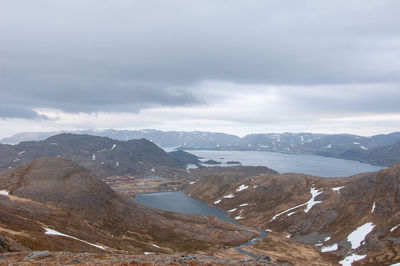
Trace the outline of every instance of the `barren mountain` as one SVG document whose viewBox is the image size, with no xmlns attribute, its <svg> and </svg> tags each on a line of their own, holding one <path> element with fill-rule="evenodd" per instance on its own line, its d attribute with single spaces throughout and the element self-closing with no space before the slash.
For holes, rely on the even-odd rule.
<svg viewBox="0 0 400 266">
<path fill-rule="evenodd" d="M 255 227 L 269 232 L 269 236 L 247 250 L 254 252 L 262 252 L 269 255 L 274 261 L 285 260 L 290 262 L 299 261 L 299 257 L 295 256 L 296 252 L 290 252 L 284 257 L 277 247 L 292 246 L 298 250 L 303 245 L 318 251 L 320 255 L 334 263 L 355 260 L 364 263 L 378 265 L 386 265 L 400 261 L 400 163 L 378 172 L 361 174 L 347 178 L 322 178 L 298 174 L 289 174 L 279 175 L 269 172 L 249 175 L 246 169 L 242 169 L 243 174 L 232 174 L 233 170 L 237 172 L 240 168 L 231 169 L 220 169 L 220 173 L 201 174 L 202 169 L 192 170 L 192 174 L 198 178 L 197 182 L 188 185 L 185 191 L 193 197 L 225 210 L 240 223 Z"/>
<path fill-rule="evenodd" d="M 83 252 L 129 252 L 138 253 L 149 252 L 174 254 L 184 252 L 208 253 L 226 246 L 236 245 L 245 242 L 258 233 L 234 226 L 230 223 L 223 223 L 211 217 L 206 218 L 198 215 L 187 215 L 157 210 L 137 203 L 116 193 L 106 184 L 86 169 L 67 159 L 55 158 L 42 158 L 23 166 L 0 173 L 0 239 L 4 251 L 16 251 L 39 250 Z"/>
<path fill-rule="evenodd" d="M 91 136 L 87 135 L 61 134 L 39 141 L 22 142 L 17 145 L 4 145 L 0 144 L 0 152 L 2 155 L 0 159 L 0 170 L 4 170 L 43 157 L 62 157 L 70 159 L 76 162 L 97 174 L 102 176 L 119 175 L 129 175 L 154 171 L 156 167 L 178 167 L 186 165 L 164 151 L 156 145 L 146 139 L 123 141 L 119 141 L 104 137 Z"/>
</svg>

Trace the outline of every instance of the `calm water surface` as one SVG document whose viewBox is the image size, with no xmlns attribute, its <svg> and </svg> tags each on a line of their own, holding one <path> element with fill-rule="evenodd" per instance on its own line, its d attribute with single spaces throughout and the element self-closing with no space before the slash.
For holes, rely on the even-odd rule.
<svg viewBox="0 0 400 266">
<path fill-rule="evenodd" d="M 239 161 L 242 165 L 251 166 L 265 166 L 281 173 L 301 173 L 325 177 L 344 177 L 365 172 L 379 171 L 385 167 L 371 165 L 369 164 L 361 163 L 357 161 L 311 155 L 305 155 L 287 154 L 275 152 L 241 151 L 223 151 L 201 150 L 191 150 L 187 152 L 197 155 L 203 159 L 200 160 L 204 161 L 211 159 L 224 163 L 219 166 L 228 166 L 224 164 L 228 161 Z"/>
<path fill-rule="evenodd" d="M 226 212 L 222 210 L 208 205 L 200 201 L 190 197 L 184 193 L 180 191 L 175 191 L 171 192 L 165 192 L 153 193 L 137 194 L 134 201 L 156 208 L 169 211 L 203 215 L 204 216 L 215 216 L 221 220 L 225 221 L 234 222 L 234 219 L 227 217 Z"/>
</svg>

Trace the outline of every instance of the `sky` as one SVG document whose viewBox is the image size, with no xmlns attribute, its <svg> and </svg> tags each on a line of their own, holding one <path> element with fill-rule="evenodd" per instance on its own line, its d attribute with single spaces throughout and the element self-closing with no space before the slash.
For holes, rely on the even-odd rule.
<svg viewBox="0 0 400 266">
<path fill-rule="evenodd" d="M 0 138 L 24 131 L 52 131 L 90 129 L 133 129 L 152 128 L 162 130 L 225 132 L 242 136 L 249 133 L 285 132 L 351 133 L 365 136 L 400 131 L 400 15 L 400 0 L 338 0 L 332 1 L 310 0 L 242 0 L 204 0 L 200 1 L 176 0 L 145 0 L 141 1 L 125 0 L 1 0 L 0 5 Z"/>
</svg>

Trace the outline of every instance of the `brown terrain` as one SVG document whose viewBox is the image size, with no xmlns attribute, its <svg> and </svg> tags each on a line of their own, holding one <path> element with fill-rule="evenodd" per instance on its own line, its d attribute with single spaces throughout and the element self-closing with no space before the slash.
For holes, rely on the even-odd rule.
<svg viewBox="0 0 400 266">
<path fill-rule="evenodd" d="M 68 159 L 43 158 L 22 166 L 0 173 L 0 248 L 4 253 L 0 257 L 0 262 L 30 265 L 34 263 L 53 264 L 156 265 L 329 265 L 336 265 L 353 256 L 358 256 L 353 265 L 389 265 L 400 261 L 400 163 L 375 173 L 367 173 L 345 178 L 322 178 L 299 174 L 280 174 L 266 167 L 216 167 L 175 171 L 171 177 L 117 176 L 102 179 Z M 242 249 L 254 255 L 249 257 L 233 248 L 244 243 L 258 235 L 254 230 L 218 220 L 212 217 L 174 213 L 154 209 L 134 202 L 123 194 L 131 196 L 141 192 L 174 190 L 183 189 L 186 194 L 224 210 L 240 224 L 267 231 L 268 235 L 257 242 Z M 49 234 L 45 233 L 58 232 L 69 236 Z"/>
<path fill-rule="evenodd" d="M 43 158 L 9 171 L 0 173 L 0 247 L 3 252 L 23 252 L 6 257 L 11 261 L 23 256 L 27 251 L 31 255 L 32 250 L 38 250 L 99 253 L 140 254 L 172 254 L 172 255 L 192 253 L 208 255 L 227 247 L 241 244 L 256 236 L 256 232 L 242 228 L 226 222 L 222 222 L 213 217 L 203 217 L 199 215 L 189 215 L 157 210 L 134 202 L 130 199 L 118 194 L 99 178 L 84 168 L 69 160 L 57 158 Z M 66 235 L 53 235 L 58 232 Z"/>
<path fill-rule="evenodd" d="M 206 170 L 200 169 L 192 170 L 192 178 L 196 182 L 187 185 L 185 192 L 195 198 L 225 210 L 241 224 L 265 230 L 270 233 L 258 243 L 245 249 L 257 254 L 267 254 L 274 261 L 302 265 L 312 264 L 322 265 L 328 262 L 335 264 L 352 255 L 363 256 L 352 265 L 364 264 L 375 265 L 388 265 L 400 261 L 400 163 L 375 173 L 367 173 L 345 178 L 323 178 L 297 174 L 289 174 L 279 175 L 270 170 L 258 173 L 249 173 L 248 168 L 240 167 L 223 168 L 217 167 Z M 348 239 L 352 240 L 355 235 L 360 235 L 358 240 L 356 236 L 353 245 Z"/>
</svg>

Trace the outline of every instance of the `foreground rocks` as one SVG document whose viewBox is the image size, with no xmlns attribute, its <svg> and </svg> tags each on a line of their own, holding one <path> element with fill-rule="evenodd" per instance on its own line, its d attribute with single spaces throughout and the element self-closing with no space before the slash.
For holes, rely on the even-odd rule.
<svg viewBox="0 0 400 266">
<path fill-rule="evenodd" d="M 15 265 L 68 265 L 194 265 L 284 265 L 272 263 L 269 260 L 262 256 L 254 259 L 250 258 L 236 259 L 224 258 L 220 258 L 213 256 L 199 255 L 195 254 L 173 255 L 162 254 L 160 255 L 151 254 L 147 255 L 133 255 L 94 253 L 81 253 L 57 252 L 39 251 L 41 252 L 28 253 L 24 252 L 14 253 L 9 253 L 1 254 L 0 264 Z M 38 256 L 38 254 L 46 254 L 46 256 Z"/>
</svg>

